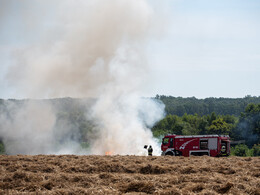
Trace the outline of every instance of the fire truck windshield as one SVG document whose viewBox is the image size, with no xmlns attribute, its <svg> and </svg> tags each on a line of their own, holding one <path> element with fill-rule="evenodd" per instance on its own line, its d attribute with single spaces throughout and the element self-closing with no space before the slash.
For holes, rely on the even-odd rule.
<svg viewBox="0 0 260 195">
<path fill-rule="evenodd" d="M 163 145 L 165 145 L 169 143 L 169 138 L 164 138 L 163 141 Z"/>
</svg>

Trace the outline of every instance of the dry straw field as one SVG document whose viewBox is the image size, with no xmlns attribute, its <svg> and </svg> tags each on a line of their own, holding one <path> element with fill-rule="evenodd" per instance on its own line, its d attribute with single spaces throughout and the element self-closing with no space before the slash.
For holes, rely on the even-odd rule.
<svg viewBox="0 0 260 195">
<path fill-rule="evenodd" d="M 247 158 L 231 157 L 227 158 L 201 157 L 176 157 L 118 156 L 87 156 L 65 155 L 40 155 L 34 156 L 18 155 L 14 156 L 0 155 L 0 194 L 57 194 L 160 194 L 256 194 L 260 194 L 260 158 L 255 157 Z"/>
</svg>

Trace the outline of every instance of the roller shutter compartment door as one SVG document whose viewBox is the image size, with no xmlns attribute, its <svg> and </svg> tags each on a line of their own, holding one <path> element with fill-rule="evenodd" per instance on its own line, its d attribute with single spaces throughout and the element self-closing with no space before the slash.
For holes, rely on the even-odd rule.
<svg viewBox="0 0 260 195">
<path fill-rule="evenodd" d="M 218 139 L 216 138 L 209 138 L 208 141 L 208 149 L 211 150 L 216 150 L 217 149 L 217 145 Z"/>
</svg>

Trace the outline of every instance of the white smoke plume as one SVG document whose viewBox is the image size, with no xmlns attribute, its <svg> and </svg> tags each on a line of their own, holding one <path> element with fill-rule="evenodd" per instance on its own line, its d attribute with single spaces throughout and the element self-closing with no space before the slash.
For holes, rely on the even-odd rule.
<svg viewBox="0 0 260 195">
<path fill-rule="evenodd" d="M 155 154 L 159 155 L 160 149 L 149 128 L 163 116 L 164 106 L 150 99 L 142 99 L 140 93 L 145 85 L 145 76 L 148 72 L 148 67 L 145 58 L 145 46 L 147 37 L 152 36 L 154 11 L 147 0 L 113 0 L 77 1 L 67 0 L 54 3 L 48 0 L 45 4 L 39 1 L 24 1 L 23 7 L 31 8 L 31 12 L 26 9 L 26 16 L 30 16 L 30 12 L 36 13 L 40 3 L 52 7 L 50 16 L 43 16 L 33 20 L 39 28 L 39 23 L 43 24 L 44 28 L 48 27 L 51 29 L 32 30 L 33 33 L 38 33 L 34 41 L 14 53 L 15 63 L 9 70 L 7 77 L 12 86 L 15 86 L 19 93 L 31 98 L 69 97 L 93 97 L 97 99 L 95 104 L 85 116 L 96 121 L 95 131 L 90 144 L 90 154 L 104 154 L 107 150 L 115 154 L 144 154 L 143 144 L 150 144 L 154 146 Z M 5 121 L 1 127 L 0 136 L 4 138 L 5 144 L 8 152 L 13 154 L 18 153 L 32 154 L 43 153 L 63 153 L 62 147 L 58 146 L 61 150 L 57 150 L 57 139 L 55 132 L 55 122 L 57 118 L 53 109 L 50 105 L 42 105 L 28 103 L 24 108 L 18 109 L 11 121 L 2 116 L 1 121 Z M 73 146 L 73 150 L 63 148 L 66 153 L 80 153 L 81 151 L 74 152 L 78 146 L 69 141 L 66 145 Z M 61 130 L 62 134 L 68 130 Z M 73 127 L 68 129 L 73 131 Z"/>
<path fill-rule="evenodd" d="M 52 128 L 55 123 L 55 116 L 48 104 L 47 106 L 40 103 L 27 103 L 21 107 L 11 102 L 7 102 L 6 105 L 10 116 L 1 114 L 0 117 L 1 124 L 0 133 L 3 138 L 5 144 L 7 154 L 23 153 L 30 154 L 44 153 L 50 150 L 52 142 Z M 40 116 L 38 115 L 40 110 L 41 112 Z"/>
<path fill-rule="evenodd" d="M 64 136 L 72 135 L 72 133 L 67 133 L 73 129 L 64 122 L 62 123 L 67 125 L 65 126 L 57 126 L 57 114 L 54 107 L 49 102 L 30 100 L 23 101 L 5 101 L 4 105 L 5 111 L 0 109 L 1 110 L 0 119 L 0 136 L 5 146 L 6 154 L 60 154 L 83 153 L 82 149 L 79 144 L 74 140 L 70 138 L 66 139 Z M 74 126 L 74 131 L 78 131 L 77 130 Z"/>
</svg>

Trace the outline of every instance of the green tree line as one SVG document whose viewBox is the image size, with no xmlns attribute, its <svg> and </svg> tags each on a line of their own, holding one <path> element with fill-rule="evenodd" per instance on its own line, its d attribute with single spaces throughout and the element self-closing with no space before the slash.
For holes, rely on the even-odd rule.
<svg viewBox="0 0 260 195">
<path fill-rule="evenodd" d="M 190 114 L 196 114 L 196 113 L 201 116 L 210 114 L 214 112 L 218 115 L 231 115 L 240 116 L 240 113 L 244 111 L 247 105 L 251 103 L 255 104 L 259 104 L 260 102 L 260 96 L 258 97 L 247 96 L 243 98 L 212 98 L 198 99 L 194 97 L 186 98 L 169 96 L 161 95 L 156 95 L 155 99 L 162 101 L 165 105 L 165 110 L 167 115 L 171 114 L 172 115 L 183 116 L 185 113 Z"/>
<path fill-rule="evenodd" d="M 193 115 L 185 113 L 183 116 L 172 115 L 170 114 L 156 124 L 152 129 L 154 136 L 158 137 L 164 134 L 190 135 L 216 134 L 226 134 L 234 136 L 232 133 L 239 119 L 237 117 L 230 115 L 216 115 L 214 112 L 209 115 L 199 116 L 201 115 L 195 114 Z"/>
</svg>

